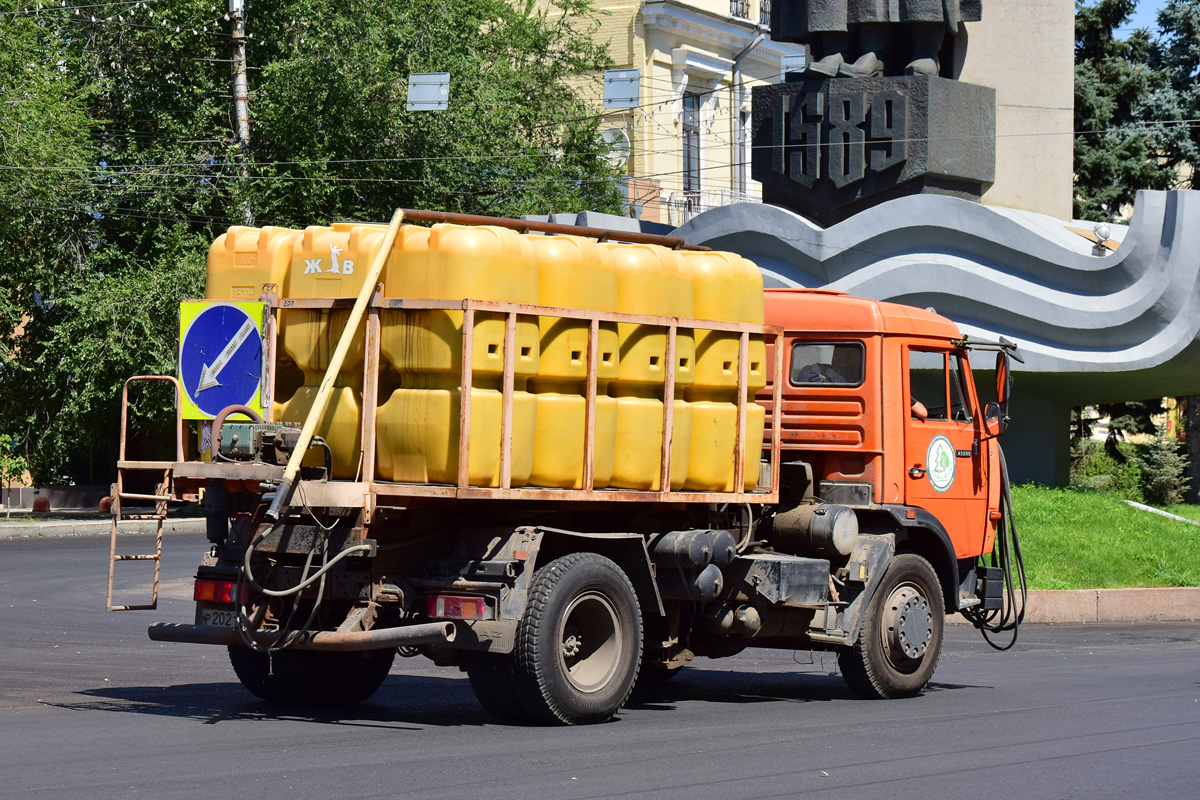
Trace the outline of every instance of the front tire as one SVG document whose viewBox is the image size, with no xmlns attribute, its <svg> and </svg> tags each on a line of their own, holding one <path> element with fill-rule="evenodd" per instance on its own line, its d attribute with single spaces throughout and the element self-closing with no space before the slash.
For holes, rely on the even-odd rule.
<svg viewBox="0 0 1200 800">
<path fill-rule="evenodd" d="M 513 687 L 522 706 L 534 721 L 549 724 L 588 724 L 608 721 L 628 700 L 637 678 L 642 655 L 643 637 L 640 606 L 634 588 L 625 573 L 612 560 L 593 553 L 574 553 L 553 561 L 537 570 L 533 578 L 525 612 L 519 623 L 512 672 Z"/>
<path fill-rule="evenodd" d="M 931 565 L 922 556 L 902 553 L 893 559 L 867 608 L 858 640 L 855 645 L 839 651 L 839 666 L 848 685 L 859 696 L 872 699 L 890 699 L 916 696 L 923 691 L 934 673 L 942 647 L 944 635 L 944 601 L 939 580 Z"/>
</svg>

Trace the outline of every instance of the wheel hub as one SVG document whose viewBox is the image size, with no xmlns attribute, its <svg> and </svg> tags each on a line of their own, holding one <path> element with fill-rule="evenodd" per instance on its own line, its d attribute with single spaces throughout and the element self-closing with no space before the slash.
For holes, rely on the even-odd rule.
<svg viewBox="0 0 1200 800">
<path fill-rule="evenodd" d="M 582 636 L 578 630 L 572 630 L 568 629 L 564 638 L 562 649 L 563 657 L 569 659 L 575 657 L 580 653 L 583 643 Z"/>
<path fill-rule="evenodd" d="M 885 606 L 885 626 L 882 632 L 886 649 L 904 658 L 915 660 L 924 656 L 933 638 L 933 611 L 927 598 L 915 587 L 907 583 L 894 589 Z"/>
<path fill-rule="evenodd" d="M 580 692 L 596 692 L 606 686 L 620 667 L 624 649 L 622 644 L 617 612 L 609 599 L 598 592 L 589 592 L 576 597 L 566 609 L 561 629 L 560 650 L 565 678 Z"/>
</svg>

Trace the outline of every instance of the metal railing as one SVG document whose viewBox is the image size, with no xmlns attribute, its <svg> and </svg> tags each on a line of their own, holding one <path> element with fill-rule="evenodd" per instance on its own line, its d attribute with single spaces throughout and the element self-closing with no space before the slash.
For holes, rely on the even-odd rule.
<svg viewBox="0 0 1200 800">
<path fill-rule="evenodd" d="M 769 29 L 771 20 L 771 4 L 772 0 L 759 0 L 759 23 L 760 27 Z"/>
<path fill-rule="evenodd" d="M 706 191 L 673 193 L 662 201 L 667 208 L 669 224 L 676 227 L 684 224 L 705 211 L 724 206 L 745 203 L 762 203 L 761 198 L 732 190 L 721 189 Z"/>
<path fill-rule="evenodd" d="M 750 0 L 730 0 L 730 16 L 739 19 L 750 20 Z"/>
</svg>

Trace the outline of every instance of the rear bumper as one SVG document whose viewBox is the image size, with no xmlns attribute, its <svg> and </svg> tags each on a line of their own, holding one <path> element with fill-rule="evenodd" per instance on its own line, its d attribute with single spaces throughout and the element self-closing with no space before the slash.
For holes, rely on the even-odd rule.
<svg viewBox="0 0 1200 800">
<path fill-rule="evenodd" d="M 376 629 L 365 631 L 321 631 L 305 633 L 287 647 L 297 650 L 343 651 L 360 651 L 452 642 L 455 637 L 455 623 L 447 621 L 398 627 Z M 147 628 L 150 640 L 203 644 L 236 646 L 246 644 L 236 628 L 209 625 L 193 625 L 169 623 L 156 623 Z M 253 635 L 256 643 L 268 647 L 276 643 L 277 631 L 256 631 Z"/>
</svg>

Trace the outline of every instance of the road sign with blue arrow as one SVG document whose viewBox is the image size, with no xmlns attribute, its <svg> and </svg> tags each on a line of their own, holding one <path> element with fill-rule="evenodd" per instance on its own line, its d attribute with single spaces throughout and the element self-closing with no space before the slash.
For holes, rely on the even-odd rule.
<svg viewBox="0 0 1200 800">
<path fill-rule="evenodd" d="M 262 381 L 264 373 L 264 350 L 262 332 L 266 304 L 256 302 L 210 301 L 181 303 L 180 324 L 179 376 L 184 389 L 183 414 L 184 419 L 211 419 L 229 405 L 246 405 L 262 414 Z"/>
</svg>

